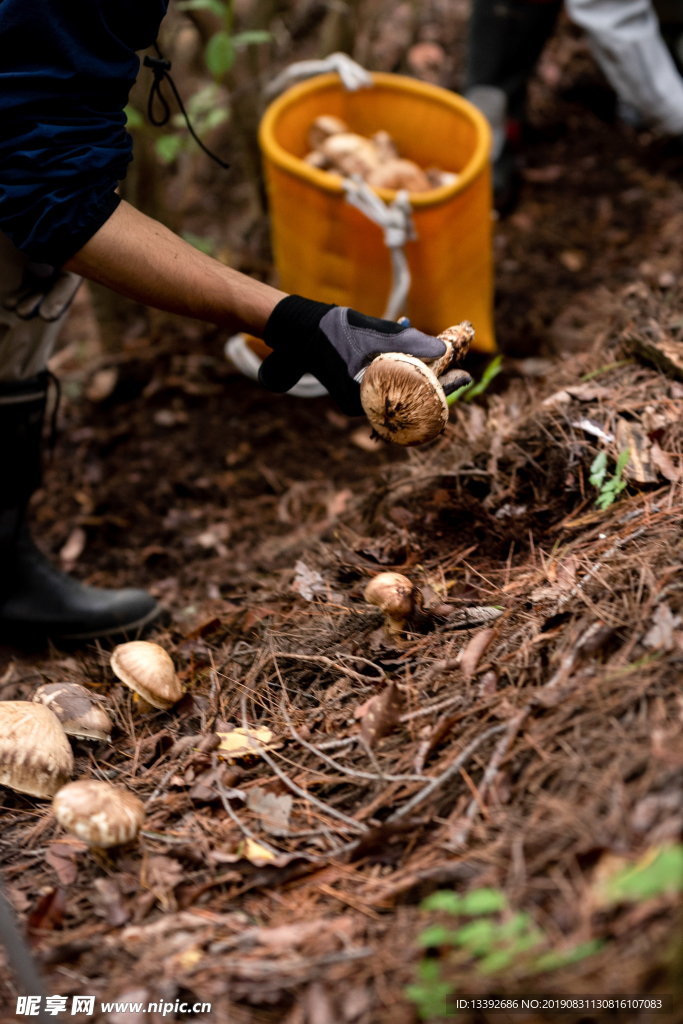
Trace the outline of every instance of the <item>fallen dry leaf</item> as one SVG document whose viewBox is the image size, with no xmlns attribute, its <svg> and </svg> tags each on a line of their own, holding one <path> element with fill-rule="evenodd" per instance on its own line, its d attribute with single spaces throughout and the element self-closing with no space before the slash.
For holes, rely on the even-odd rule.
<svg viewBox="0 0 683 1024">
<path fill-rule="evenodd" d="M 652 462 L 656 467 L 663 477 L 671 482 L 677 482 L 681 475 L 681 469 L 676 467 L 673 462 L 671 455 L 661 449 L 656 442 L 652 444 L 650 452 Z"/>
<path fill-rule="evenodd" d="M 496 631 L 493 627 L 480 630 L 471 637 L 463 652 L 460 662 L 461 669 L 466 680 L 471 679 L 475 673 L 479 662 L 495 636 Z"/>
<path fill-rule="evenodd" d="M 389 733 L 398 725 L 402 706 L 402 696 L 395 683 L 391 682 L 382 692 L 371 699 L 368 703 L 364 714 L 361 719 L 361 734 L 370 746 Z"/>
<path fill-rule="evenodd" d="M 265 830 L 274 835 L 280 835 L 287 833 L 293 802 L 293 798 L 290 794 L 278 796 L 260 787 L 254 787 L 248 791 L 247 802 L 248 808 L 258 815 Z"/>
<path fill-rule="evenodd" d="M 642 641 L 645 646 L 652 649 L 672 650 L 675 645 L 674 631 L 681 623 L 680 616 L 674 615 L 668 605 L 660 602 L 652 616 L 652 625 Z"/>
<path fill-rule="evenodd" d="M 247 838 L 242 849 L 242 856 L 252 863 L 258 866 L 262 864 L 270 863 L 275 860 L 275 855 L 269 850 L 251 838 Z"/>
<path fill-rule="evenodd" d="M 250 736 L 266 751 L 278 749 L 279 744 L 273 742 L 273 732 L 266 727 L 259 727 L 252 729 L 246 729 L 242 727 L 238 727 L 230 732 L 216 732 L 221 741 L 217 749 L 220 755 L 229 758 L 237 758 L 251 756 L 257 757 L 258 753 L 250 743 L 248 737 Z"/>
<path fill-rule="evenodd" d="M 639 483 L 657 483 L 657 475 L 652 465 L 651 452 L 651 444 L 648 437 L 638 424 L 619 418 L 616 425 L 616 440 L 619 451 L 629 449 L 629 459 L 623 471 L 624 478 L 632 479 Z"/>
<path fill-rule="evenodd" d="M 45 860 L 56 872 L 60 882 L 64 885 L 70 885 L 75 882 L 78 872 L 76 858 L 88 850 L 87 844 L 75 839 L 67 841 L 58 840 L 51 844 L 45 855 Z"/>
</svg>

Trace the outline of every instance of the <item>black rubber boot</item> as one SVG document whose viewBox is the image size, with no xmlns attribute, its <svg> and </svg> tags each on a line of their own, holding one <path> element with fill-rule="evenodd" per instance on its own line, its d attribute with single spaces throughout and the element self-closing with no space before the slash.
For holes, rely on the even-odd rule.
<svg viewBox="0 0 683 1024">
<path fill-rule="evenodd" d="M 139 589 L 107 590 L 86 586 L 54 567 L 33 543 L 25 518 L 26 501 L 40 483 L 41 469 L 40 456 L 41 438 L 49 375 L 45 372 L 22 382 L 0 382 L 0 640 L 14 644 L 35 647 L 48 638 L 71 643 L 107 637 L 134 637 L 159 614 L 160 608 L 151 596 Z"/>
<path fill-rule="evenodd" d="M 506 93 L 508 116 L 515 120 L 524 121 L 527 83 L 544 46 L 552 32 L 563 0 L 474 0 L 469 26 L 466 79 L 467 90 L 479 85 L 497 86 Z"/>
</svg>

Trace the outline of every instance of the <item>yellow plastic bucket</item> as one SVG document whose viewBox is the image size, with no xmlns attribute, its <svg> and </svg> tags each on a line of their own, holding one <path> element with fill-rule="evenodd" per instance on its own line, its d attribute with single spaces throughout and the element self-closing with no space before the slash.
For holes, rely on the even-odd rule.
<svg viewBox="0 0 683 1024">
<path fill-rule="evenodd" d="M 396 141 L 400 154 L 425 168 L 434 167 L 458 174 L 457 182 L 410 196 L 418 239 L 405 245 L 412 278 L 407 313 L 415 327 L 433 335 L 464 319 L 471 320 L 476 330 L 474 348 L 487 353 L 496 350 L 492 319 L 493 279 L 489 125 L 481 113 L 465 99 L 439 87 L 399 75 L 375 73 L 373 88 L 347 93 L 336 74 L 320 76 L 289 89 L 267 108 L 258 131 L 270 204 L 272 242 L 282 290 L 322 301 L 351 307 L 369 315 L 382 316 L 391 287 L 391 265 L 382 230 L 346 201 L 340 178 L 309 166 L 301 159 L 310 149 L 307 137 L 311 122 L 322 113 L 340 117 L 356 132 L 367 137 L 384 128 Z M 377 190 L 386 203 L 396 198 L 392 190 Z"/>
</svg>

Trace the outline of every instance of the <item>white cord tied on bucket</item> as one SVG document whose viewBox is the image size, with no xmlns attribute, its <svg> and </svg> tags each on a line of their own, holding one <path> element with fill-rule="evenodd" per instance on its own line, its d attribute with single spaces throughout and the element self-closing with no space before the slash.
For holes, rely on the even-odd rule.
<svg viewBox="0 0 683 1024">
<path fill-rule="evenodd" d="M 360 176 L 354 174 L 353 178 L 342 179 L 347 201 L 384 230 L 384 242 L 390 252 L 392 273 L 392 286 L 383 317 L 389 320 L 396 320 L 403 310 L 411 285 L 411 275 L 404 249 L 406 242 L 417 238 L 412 218 L 412 209 L 406 189 L 399 191 L 391 204 L 385 204 Z"/>
<path fill-rule="evenodd" d="M 390 253 L 392 274 L 391 290 L 383 316 L 390 320 L 396 320 L 404 308 L 411 285 L 411 276 L 404 250 L 407 241 L 417 239 L 412 217 L 412 209 L 406 189 L 399 191 L 391 204 L 386 205 L 368 185 L 358 175 L 343 180 L 346 200 L 384 230 L 384 241 Z M 265 87 L 264 96 L 272 98 L 297 82 L 329 72 L 337 72 L 345 89 L 351 91 L 372 87 L 373 81 L 371 74 L 346 54 L 337 52 L 322 60 L 311 60 L 296 62 L 285 69 Z"/>
<path fill-rule="evenodd" d="M 326 73 L 337 72 L 345 89 L 352 92 L 356 91 L 362 88 L 370 88 L 373 84 L 372 76 L 360 65 L 343 52 L 336 52 L 321 60 L 307 60 L 294 63 L 285 69 L 264 88 L 264 95 L 269 99 L 273 98 L 290 86 L 300 81 Z"/>
</svg>

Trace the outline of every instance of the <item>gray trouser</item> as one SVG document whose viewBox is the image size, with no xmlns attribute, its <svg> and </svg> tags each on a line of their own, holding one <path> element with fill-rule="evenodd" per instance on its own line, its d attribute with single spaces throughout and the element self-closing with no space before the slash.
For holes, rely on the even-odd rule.
<svg viewBox="0 0 683 1024">
<path fill-rule="evenodd" d="M 6 295 L 20 286 L 27 259 L 14 246 L 4 234 L 0 233 L 0 382 L 19 381 L 32 377 L 45 369 L 67 311 L 54 322 L 47 323 L 37 316 L 28 321 L 20 319 L 16 314 L 3 308 L 3 301 Z"/>
</svg>

